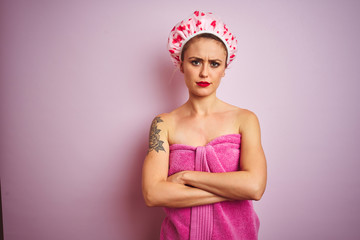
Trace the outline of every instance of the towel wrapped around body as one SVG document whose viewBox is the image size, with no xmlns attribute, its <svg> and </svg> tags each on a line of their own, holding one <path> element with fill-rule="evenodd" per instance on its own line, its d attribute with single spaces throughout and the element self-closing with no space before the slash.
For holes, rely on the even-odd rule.
<svg viewBox="0 0 360 240">
<path fill-rule="evenodd" d="M 239 200 L 235 201 L 226 201 L 212 204 L 183 208 L 164 208 L 166 216 L 162 224 L 160 240 L 208 240 L 212 239 L 217 240 L 228 239 L 239 240 L 244 239 L 249 240 L 253 240 L 257 239 L 259 224 L 259 220 L 257 215 L 253 208 L 252 200 Z M 182 144 L 176 144 L 170 145 L 169 168 L 168 176 L 178 172 L 187 170 L 211 172 L 216 173 L 238 171 L 240 163 L 240 150 L 241 134 L 228 134 L 216 138 L 204 146 L 195 147 Z"/>
</svg>

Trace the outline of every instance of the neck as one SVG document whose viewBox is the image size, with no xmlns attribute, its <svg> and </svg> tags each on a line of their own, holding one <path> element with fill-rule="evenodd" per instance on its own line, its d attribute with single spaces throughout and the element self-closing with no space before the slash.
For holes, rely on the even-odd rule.
<svg viewBox="0 0 360 240">
<path fill-rule="evenodd" d="M 210 114 L 216 111 L 217 107 L 217 106 L 220 101 L 216 96 L 215 94 L 209 96 L 203 97 L 193 96 L 190 94 L 189 98 L 186 104 L 189 107 L 191 114 L 201 116 L 205 116 Z"/>
</svg>

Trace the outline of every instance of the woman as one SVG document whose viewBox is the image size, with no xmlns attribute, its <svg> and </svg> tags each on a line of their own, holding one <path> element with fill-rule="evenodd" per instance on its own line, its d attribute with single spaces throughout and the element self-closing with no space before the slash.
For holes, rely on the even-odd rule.
<svg viewBox="0 0 360 240">
<path fill-rule="evenodd" d="M 153 120 L 150 132 L 149 149 L 143 165 L 143 192 L 146 204 L 150 206 L 163 206 L 167 215 L 161 227 L 161 239 L 257 239 L 259 220 L 253 208 L 251 200 L 260 200 L 265 190 L 267 173 L 265 156 L 261 144 L 259 121 L 253 112 L 227 104 L 216 97 L 216 91 L 228 65 L 235 57 L 237 41 L 225 24 L 212 14 L 196 11 L 193 15 L 177 24 L 170 33 L 168 47 L 174 62 L 184 75 L 184 79 L 189 92 L 189 99 L 185 104 L 169 113 L 160 114 Z"/>
</svg>

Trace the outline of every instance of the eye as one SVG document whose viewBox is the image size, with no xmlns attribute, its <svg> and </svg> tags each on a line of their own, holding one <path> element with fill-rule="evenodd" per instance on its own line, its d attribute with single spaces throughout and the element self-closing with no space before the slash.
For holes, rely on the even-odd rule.
<svg viewBox="0 0 360 240">
<path fill-rule="evenodd" d="M 194 61 L 191 61 L 191 64 L 195 66 L 196 66 L 200 65 L 200 61 L 196 60 L 192 60 Z"/>
<path fill-rule="evenodd" d="M 211 67 L 217 67 L 221 64 L 217 62 L 216 62 L 212 62 L 210 63 Z"/>
</svg>

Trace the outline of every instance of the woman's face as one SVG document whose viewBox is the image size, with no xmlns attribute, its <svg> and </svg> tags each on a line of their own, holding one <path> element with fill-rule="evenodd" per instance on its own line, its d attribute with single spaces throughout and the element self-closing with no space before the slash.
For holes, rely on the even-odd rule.
<svg viewBox="0 0 360 240">
<path fill-rule="evenodd" d="M 214 39 L 202 38 L 197 38 L 192 41 L 184 54 L 184 60 L 182 61 L 180 69 L 184 74 L 185 81 L 190 93 L 191 94 L 197 96 L 207 96 L 215 93 L 220 83 L 221 79 L 225 74 L 226 50 L 222 44 Z"/>
</svg>

